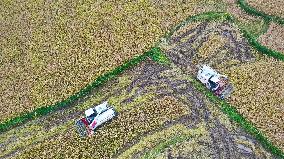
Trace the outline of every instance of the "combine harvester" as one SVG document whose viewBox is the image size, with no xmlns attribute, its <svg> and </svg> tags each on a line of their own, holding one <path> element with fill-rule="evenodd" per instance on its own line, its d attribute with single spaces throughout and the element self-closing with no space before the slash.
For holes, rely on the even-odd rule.
<svg viewBox="0 0 284 159">
<path fill-rule="evenodd" d="M 210 67 L 206 65 L 203 65 L 199 70 L 197 75 L 197 79 L 199 80 L 209 89 L 217 96 L 222 99 L 229 97 L 233 90 L 233 87 L 226 76 L 220 74 Z"/>
<path fill-rule="evenodd" d="M 113 107 L 109 105 L 107 101 L 103 102 L 103 103 L 92 108 L 87 109 L 84 114 L 85 116 L 75 122 L 75 124 L 77 131 L 80 135 L 82 137 L 88 136 L 92 136 L 93 135 L 96 128 L 101 125 L 117 116 L 117 113 Z"/>
</svg>

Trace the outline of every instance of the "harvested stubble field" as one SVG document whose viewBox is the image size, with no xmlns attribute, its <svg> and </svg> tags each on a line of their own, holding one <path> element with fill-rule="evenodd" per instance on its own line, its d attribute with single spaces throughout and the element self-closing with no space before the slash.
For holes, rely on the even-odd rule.
<svg viewBox="0 0 284 159">
<path fill-rule="evenodd" d="M 152 0 L 132 2 L 116 1 L 115 2 L 65 1 L 51 2 L 53 1 L 11 1 L 3 0 L 0 6 L 0 48 L 1 52 L 0 57 L 0 99 L 1 103 L 0 108 L 0 121 L 16 116 L 23 112 L 29 112 L 36 108 L 55 103 L 73 94 L 95 79 L 100 75 L 112 69 L 133 57 L 141 54 L 152 46 L 171 27 L 188 16 L 201 12 L 213 10 L 220 11 L 224 11 L 224 6 L 222 0 L 168 1 L 152 1 Z"/>
<path fill-rule="evenodd" d="M 49 135 L 48 139 L 42 140 L 38 143 L 32 143 L 29 145 L 25 145 L 25 149 L 19 149 L 14 152 L 7 153 L 6 158 L 40 158 L 45 155 L 48 158 L 87 158 L 91 156 L 94 158 L 138 158 L 138 157 L 151 158 L 157 157 L 167 152 L 165 147 L 172 147 L 172 156 L 184 156 L 187 154 L 204 157 L 209 156 L 215 158 L 238 158 L 236 157 L 268 158 L 272 157 L 254 138 L 246 133 L 235 124 L 230 121 L 217 107 L 206 99 L 203 94 L 197 91 L 191 83 L 191 77 L 183 73 L 176 65 L 165 66 L 148 61 L 139 66 L 128 71 L 113 81 L 109 81 L 108 85 L 99 88 L 95 94 L 85 101 L 77 106 L 54 114 L 50 116 L 39 119 L 35 123 L 41 123 L 43 129 L 47 132 L 65 124 L 66 128 L 58 130 L 57 134 Z M 80 139 L 77 133 L 67 121 L 69 120 L 73 120 L 79 117 L 75 112 L 79 112 L 93 103 L 99 103 L 107 98 L 119 111 L 119 116 L 110 123 L 99 129 L 94 137 L 86 139 Z M 193 145 L 200 145 L 196 149 L 186 148 L 176 152 L 176 146 L 187 145 L 187 143 L 194 143 Z M 14 137 L 10 131 L 11 136 L 6 139 L 7 135 L 1 135 L 1 140 L 6 142 L 7 145 L 15 145 L 15 141 L 10 139 Z M 68 119 L 60 122 L 57 120 L 62 119 L 62 115 Z M 15 135 L 13 140 L 19 140 Z M 2 154 L 8 151 L 2 150 Z M 50 122 L 40 122 L 48 120 Z"/>
<path fill-rule="evenodd" d="M 246 0 L 247 3 L 251 6 L 263 12 L 264 12 L 269 15 L 273 15 L 284 18 L 284 10 L 283 5 L 284 7 L 284 1 L 282 0 L 275 0 L 271 1 L 267 0 Z"/>
<path fill-rule="evenodd" d="M 284 26 L 276 23 L 271 23 L 266 33 L 259 37 L 259 39 L 258 39 L 262 45 L 266 46 L 280 52 L 284 54 Z"/>
<path fill-rule="evenodd" d="M 167 42 L 163 43 L 162 46 L 168 56 L 172 61 L 174 63 L 184 71 L 195 76 L 196 72 L 196 65 L 201 64 L 208 64 L 220 72 L 222 72 L 227 75 L 231 79 L 235 89 L 229 101 L 232 105 L 236 107 L 238 111 L 257 126 L 277 146 L 284 150 L 283 136 L 284 132 L 283 122 L 284 120 L 283 114 L 284 92 L 284 82 L 283 80 L 284 76 L 283 72 L 284 66 L 283 62 L 271 58 L 265 57 L 253 50 L 245 39 L 241 36 L 240 32 L 235 25 L 230 24 L 226 22 L 204 22 L 193 28 L 189 25 L 182 28 L 170 37 Z"/>
</svg>

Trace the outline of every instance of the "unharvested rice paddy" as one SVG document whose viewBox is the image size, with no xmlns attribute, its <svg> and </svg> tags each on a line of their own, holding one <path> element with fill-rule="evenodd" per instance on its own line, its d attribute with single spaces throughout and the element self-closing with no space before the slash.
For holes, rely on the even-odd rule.
<svg viewBox="0 0 284 159">
<path fill-rule="evenodd" d="M 284 74 L 280 72 L 284 72 L 284 63 L 270 58 L 265 58 L 258 61 L 241 65 L 237 67 L 232 67 L 224 71 L 231 79 L 235 86 L 236 90 L 232 95 L 230 103 L 236 106 L 241 113 L 250 120 L 254 122 L 258 128 L 268 136 L 280 147 L 284 150 L 284 145 L 283 141 L 284 135 L 284 124 L 283 126 L 284 118 L 284 110 L 282 109 L 284 106 Z"/>
</svg>

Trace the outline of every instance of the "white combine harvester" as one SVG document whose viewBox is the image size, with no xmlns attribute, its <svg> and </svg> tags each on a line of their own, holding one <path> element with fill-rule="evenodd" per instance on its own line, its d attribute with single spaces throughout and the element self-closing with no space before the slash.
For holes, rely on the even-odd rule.
<svg viewBox="0 0 284 159">
<path fill-rule="evenodd" d="M 112 119 L 116 116 L 117 116 L 117 112 L 114 109 L 114 108 L 109 105 L 107 101 L 106 101 L 101 104 L 94 107 L 95 108 L 90 108 L 85 111 L 85 116 L 75 122 L 75 125 L 78 132 L 82 137 L 89 136 L 93 135 L 96 128 L 106 122 Z"/>
<path fill-rule="evenodd" d="M 204 65 L 199 69 L 198 73 L 197 78 L 198 79 L 209 89 L 217 96 L 222 99 L 226 98 L 230 95 L 233 90 L 233 88 L 232 84 L 230 84 L 227 77 L 223 75 L 220 74 L 213 69 L 206 65 Z"/>
</svg>

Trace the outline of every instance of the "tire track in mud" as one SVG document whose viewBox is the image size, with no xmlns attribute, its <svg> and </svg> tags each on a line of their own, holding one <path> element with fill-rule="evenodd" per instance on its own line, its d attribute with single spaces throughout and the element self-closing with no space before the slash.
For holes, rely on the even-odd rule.
<svg viewBox="0 0 284 159">
<path fill-rule="evenodd" d="M 238 38 L 238 31 L 230 24 L 226 22 L 218 23 L 211 23 L 203 22 L 197 27 L 193 29 L 187 29 L 184 34 L 178 35 L 174 35 L 168 38 L 165 43 L 161 44 L 162 47 L 166 54 L 173 63 L 183 70 L 182 71 L 190 74 L 194 76 L 197 72 L 197 65 L 202 64 L 209 64 L 210 66 L 217 67 L 230 67 L 229 61 L 233 60 L 237 60 L 239 63 L 243 63 L 255 60 L 255 56 L 251 54 L 252 50 L 248 43 L 245 39 L 240 36 Z M 217 155 L 213 155 L 217 158 L 232 158 L 233 156 L 237 157 L 236 153 L 231 150 L 235 149 L 229 144 L 222 146 L 218 146 L 224 143 L 233 143 L 233 138 L 228 130 L 223 125 L 222 126 L 217 118 L 214 122 L 214 127 L 224 127 L 213 131 L 217 132 L 219 133 L 211 133 L 211 137 L 213 140 L 213 149 Z M 202 58 L 198 55 L 198 51 L 203 44 L 208 41 L 208 37 L 212 35 L 218 35 L 223 38 L 227 42 L 223 46 L 218 49 L 217 53 L 214 54 L 206 58 Z M 218 56 L 218 53 L 222 51 L 222 50 L 227 52 L 224 56 Z M 244 153 L 248 157 L 255 158 L 256 156 L 252 151 L 252 155 L 248 155 Z M 222 134 L 223 137 L 215 136 L 216 134 Z M 237 146 L 247 150 L 250 148 L 245 148 L 239 145 Z M 245 152 L 240 149 L 239 152 Z M 242 133 L 247 135 L 246 133 L 242 132 Z M 217 129 L 215 128 L 209 128 L 212 129 Z M 183 29 L 187 27 L 185 26 Z M 226 149 L 224 152 L 224 148 Z"/>
</svg>

